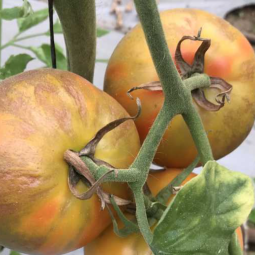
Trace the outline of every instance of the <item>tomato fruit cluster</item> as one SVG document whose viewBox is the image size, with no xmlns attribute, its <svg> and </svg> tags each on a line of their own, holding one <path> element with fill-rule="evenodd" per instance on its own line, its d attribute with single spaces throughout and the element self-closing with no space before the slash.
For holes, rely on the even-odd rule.
<svg viewBox="0 0 255 255">
<path fill-rule="evenodd" d="M 167 43 L 172 57 L 174 57 L 178 42 L 184 36 L 195 36 L 202 26 L 201 37 L 211 39 L 211 45 L 205 56 L 205 65 L 204 72 L 210 76 L 222 78 L 234 87 L 231 93 L 231 101 L 218 111 L 207 111 L 194 103 L 201 117 L 211 145 L 215 160 L 228 154 L 240 145 L 249 133 L 253 125 L 255 116 L 255 58 L 253 49 L 243 34 L 227 22 L 220 18 L 201 10 L 189 9 L 175 9 L 161 12 L 161 19 Z M 111 56 L 106 72 L 104 90 L 120 102 L 130 114 L 134 114 L 136 107 L 135 103 L 127 96 L 127 91 L 134 87 L 159 80 L 148 49 L 141 25 L 136 25 L 120 42 Z M 162 166 L 182 168 L 188 166 L 197 155 L 197 151 L 188 129 L 182 117 L 178 115 L 171 122 L 161 142 L 154 159 L 155 163 Z M 164 96 L 161 91 L 152 91 L 138 90 L 131 93 L 135 97 L 139 97 L 142 104 L 142 115 L 135 121 L 141 139 L 143 142 L 163 104 Z M 185 40 L 180 49 L 186 62 L 192 64 L 195 53 L 201 42 Z M 216 89 L 204 89 L 205 94 L 208 100 L 215 103 L 215 97 L 220 92 Z"/>
<path fill-rule="evenodd" d="M 31 254 L 62 254 L 85 245 L 96 237 L 111 221 L 107 210 L 101 210 L 99 198 L 95 194 L 91 199 L 83 201 L 76 198 L 70 191 L 68 185 L 68 166 L 63 157 L 65 151 L 69 149 L 79 151 L 91 140 L 99 129 L 114 120 L 129 115 L 113 98 L 101 91 L 84 79 L 70 72 L 50 69 L 40 69 L 26 72 L 2 81 L 0 88 L 0 210 L 0 244 L 11 249 Z M 132 121 L 127 121 L 108 134 L 101 140 L 96 149 L 96 158 L 103 160 L 118 168 L 128 168 L 141 146 L 136 128 Z M 104 190 L 123 198 L 128 198 L 130 194 L 125 183 L 104 184 Z M 88 188 L 83 182 L 79 182 L 76 187 L 78 191 L 85 192 Z"/>
</svg>

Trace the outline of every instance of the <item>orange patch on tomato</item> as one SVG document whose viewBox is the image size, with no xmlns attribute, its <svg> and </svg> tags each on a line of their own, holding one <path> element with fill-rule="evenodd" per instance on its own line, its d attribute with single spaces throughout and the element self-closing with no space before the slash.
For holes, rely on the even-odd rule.
<svg viewBox="0 0 255 255">
<path fill-rule="evenodd" d="M 124 64 L 118 63 L 116 64 L 114 64 L 110 65 L 108 69 L 106 70 L 107 76 L 108 77 L 113 80 L 119 80 L 119 79 L 127 77 L 127 68 Z"/>
<path fill-rule="evenodd" d="M 241 49 L 242 49 L 242 53 L 246 54 L 250 54 L 248 55 L 252 54 L 253 57 L 254 51 L 251 45 L 248 40 L 244 37 L 243 36 L 239 38 L 238 43 L 239 44 Z"/>
<path fill-rule="evenodd" d="M 221 79 L 227 79 L 231 71 L 231 67 L 233 63 L 229 58 L 225 58 L 222 56 L 217 57 L 219 58 L 211 59 L 210 63 L 207 63 L 206 61 L 205 68 L 205 73 L 209 75 L 210 76 L 223 78 Z"/>
<path fill-rule="evenodd" d="M 38 235 L 45 234 L 45 232 L 49 230 L 52 225 L 53 221 L 56 217 L 59 211 L 61 201 L 62 200 L 58 197 L 46 202 L 44 201 L 41 205 L 37 206 L 35 211 L 33 212 L 24 219 L 22 223 L 21 229 L 30 230 L 34 229 L 36 231 L 30 231 L 35 234 L 38 233 Z"/>
</svg>

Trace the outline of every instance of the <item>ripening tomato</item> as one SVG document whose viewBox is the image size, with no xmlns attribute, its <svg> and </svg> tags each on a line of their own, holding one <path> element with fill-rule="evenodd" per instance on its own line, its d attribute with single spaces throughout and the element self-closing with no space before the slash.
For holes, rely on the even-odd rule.
<svg viewBox="0 0 255 255">
<path fill-rule="evenodd" d="M 215 159 L 223 157 L 238 147 L 247 136 L 251 129 L 254 122 L 255 114 L 255 58 L 253 49 L 243 34 L 227 22 L 220 18 L 201 10 L 189 9 L 175 9 L 162 12 L 161 19 L 170 52 L 173 58 L 179 41 L 184 35 L 195 36 L 202 26 L 201 37 L 211 39 L 211 46 L 205 55 L 205 73 L 211 76 L 222 78 L 233 86 L 231 97 L 231 102 L 216 112 L 204 110 L 194 102 L 201 117 L 210 141 Z M 106 72 L 104 90 L 118 100 L 131 115 L 136 112 L 136 105 L 126 94 L 129 89 L 144 84 L 159 80 L 150 55 L 140 23 L 124 37 L 116 48 L 110 59 Z M 182 116 L 176 116 L 171 122 L 161 142 L 154 160 L 156 164 L 164 166 L 181 168 L 186 167 L 193 161 L 197 153 L 194 143 Z M 136 123 L 141 140 L 144 140 L 158 113 L 162 106 L 164 98 L 163 93 L 159 91 L 136 90 L 131 95 L 141 98 L 142 112 Z M 181 51 L 184 58 L 190 65 L 201 42 L 187 40 L 182 43 Z M 205 93 L 208 100 L 215 103 L 215 97 L 220 91 L 206 88 Z"/>
<path fill-rule="evenodd" d="M 78 200 L 70 191 L 68 185 L 68 166 L 63 157 L 64 152 L 69 149 L 79 151 L 91 140 L 99 129 L 114 120 L 128 115 L 124 109 L 112 98 L 104 92 L 98 89 L 81 77 L 70 72 L 50 69 L 40 69 L 26 72 L 2 81 L 0 88 L 0 244 L 17 251 L 32 254 L 62 254 L 83 246 L 92 240 L 109 225 L 111 221 L 107 210 L 101 211 L 99 198 L 95 195 L 89 200 Z M 95 156 L 118 168 L 127 168 L 132 162 L 140 147 L 139 137 L 133 122 L 127 121 L 106 135 L 97 146 Z M 104 190 L 123 198 L 129 198 L 127 184 L 104 184 Z M 85 192 L 89 188 L 82 182 L 78 182 L 77 189 L 81 192 Z"/>
<path fill-rule="evenodd" d="M 112 226 L 110 226 L 96 239 L 87 245 L 84 249 L 84 255 L 111 255 L 115 254 L 122 255 L 152 255 L 151 250 L 145 242 L 141 234 L 137 233 L 132 234 L 125 238 L 121 238 L 116 235 L 113 230 Z M 154 196 L 164 187 L 179 174 L 183 170 L 179 169 L 169 169 L 166 171 L 151 174 L 148 178 L 147 182 Z M 241 228 L 239 228 L 235 231 L 237 232 L 241 247 L 243 247 L 243 240 Z M 182 184 L 184 184 L 191 179 L 197 175 L 192 173 L 188 177 Z M 120 227 L 123 227 L 122 223 L 118 222 Z M 131 214 L 126 216 L 129 218 L 132 218 Z M 172 196 L 168 202 L 174 197 Z"/>
</svg>

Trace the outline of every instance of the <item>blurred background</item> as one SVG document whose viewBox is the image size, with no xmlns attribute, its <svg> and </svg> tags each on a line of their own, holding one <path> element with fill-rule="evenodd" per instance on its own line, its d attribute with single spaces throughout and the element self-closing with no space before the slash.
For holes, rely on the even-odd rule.
<svg viewBox="0 0 255 255">
<path fill-rule="evenodd" d="M 23 60 L 24 69 L 28 70 L 46 66 L 50 66 L 50 59 L 49 48 L 50 40 L 48 32 L 49 30 L 49 22 L 47 16 L 47 0 L 30 0 L 33 11 L 43 11 L 41 16 L 45 16 L 39 23 L 28 28 L 20 33 L 20 29 L 17 24 L 17 20 L 3 20 L 2 37 L 1 68 L 9 61 L 13 61 L 13 56 L 26 53 L 30 56 Z M 95 72 L 94 85 L 102 89 L 107 62 L 116 46 L 123 36 L 139 21 L 133 5 L 132 0 L 97 0 L 97 22 L 99 30 L 97 44 L 97 60 Z M 160 0 L 158 2 L 159 10 L 163 10 L 177 8 L 196 8 L 208 11 L 228 20 L 228 21 L 241 30 L 251 43 L 255 45 L 255 1 L 246 0 Z M 255 179 L 255 126 L 252 131 L 245 141 L 235 151 L 218 162 L 232 170 L 242 172 Z M 56 22 L 55 31 L 55 40 L 57 44 L 57 57 L 59 61 L 59 66 L 66 69 L 65 60 L 65 48 L 63 36 L 55 12 L 54 17 Z M 246 240 L 247 254 L 255 254 L 255 238 L 255 233 L 253 228 L 255 221 L 255 217 L 251 217 L 250 221 L 246 225 Z M 3 8 L 11 8 L 15 6 L 22 6 L 23 0 L 3 0 Z M 82 249 L 68 254 L 71 255 L 79 255 L 83 254 Z M 0 254 L 5 255 L 10 254 L 10 250 L 6 249 Z M 15 37 L 20 39 L 14 43 Z M 16 70 L 11 70 L 11 72 L 16 72 Z M 198 168 L 196 172 L 201 171 Z"/>
</svg>

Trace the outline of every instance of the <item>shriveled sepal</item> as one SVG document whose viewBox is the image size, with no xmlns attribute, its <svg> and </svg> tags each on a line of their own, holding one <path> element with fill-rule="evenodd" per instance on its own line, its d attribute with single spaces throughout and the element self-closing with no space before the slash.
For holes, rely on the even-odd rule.
<svg viewBox="0 0 255 255">
<path fill-rule="evenodd" d="M 132 99 L 133 99 L 133 95 L 132 97 L 131 92 L 133 92 L 133 91 L 141 89 L 151 91 L 162 91 L 162 89 L 161 82 L 159 81 L 155 81 L 151 82 L 143 84 L 140 85 L 132 88 L 127 91 L 127 95 Z"/>
<path fill-rule="evenodd" d="M 197 73 L 204 74 L 204 65 L 205 55 L 211 44 L 211 40 L 200 37 L 201 33 L 201 29 L 200 29 L 197 36 L 184 36 L 178 43 L 177 48 L 175 54 L 175 59 L 181 75 L 183 79 L 186 79 Z M 221 92 L 216 96 L 215 100 L 217 104 L 212 103 L 206 98 L 204 93 L 202 89 L 196 89 L 192 91 L 193 98 L 199 106 L 209 111 L 217 111 L 221 109 L 225 105 L 225 101 L 230 102 L 230 95 L 232 88 L 232 86 L 224 80 L 220 78 L 216 77 L 210 77 L 211 81 L 211 86 L 209 87 L 213 89 L 218 88 Z M 202 42 L 195 54 L 193 63 L 190 66 L 184 59 L 181 52 L 181 45 L 184 40 L 200 41 Z"/>
<path fill-rule="evenodd" d="M 69 150 L 64 153 L 64 158 L 69 165 L 68 185 L 70 190 L 75 197 L 82 200 L 90 199 L 94 194 L 97 194 L 101 201 L 101 208 L 104 209 L 106 204 L 110 204 L 111 203 L 110 199 L 110 195 L 102 190 L 100 186 L 105 178 L 111 173 L 115 171 L 115 169 L 110 170 L 99 179 L 96 181 L 86 165 L 79 156 L 77 152 L 74 152 Z M 86 181 L 85 182 L 90 187 L 87 192 L 81 193 L 77 191 L 76 186 L 80 180 Z M 116 203 L 121 206 L 129 204 L 131 201 L 127 200 L 114 196 Z"/>
<path fill-rule="evenodd" d="M 197 36 L 183 36 L 179 42 L 178 42 L 175 54 L 175 60 L 182 79 L 187 79 L 191 77 L 196 74 L 200 74 L 204 73 L 204 69 L 205 55 L 211 44 L 211 40 L 200 37 L 202 29 L 200 29 Z M 210 77 L 211 83 L 209 88 L 213 89 L 217 89 L 221 91 L 215 98 L 215 103 L 210 102 L 206 97 L 202 89 L 199 88 L 192 90 L 192 94 L 193 98 L 199 106 L 209 111 L 218 111 L 224 106 L 226 101 L 229 102 L 230 100 L 230 94 L 232 90 L 232 86 L 224 80 L 220 78 L 216 77 Z M 191 65 L 185 61 L 182 55 L 181 49 L 181 45 L 184 40 L 200 41 L 202 42 L 195 54 L 193 63 Z M 138 86 L 131 88 L 127 93 L 129 97 L 133 98 L 130 93 L 136 90 L 142 89 L 150 91 L 162 91 L 162 87 L 160 81 L 155 81 L 143 84 Z"/>
</svg>

